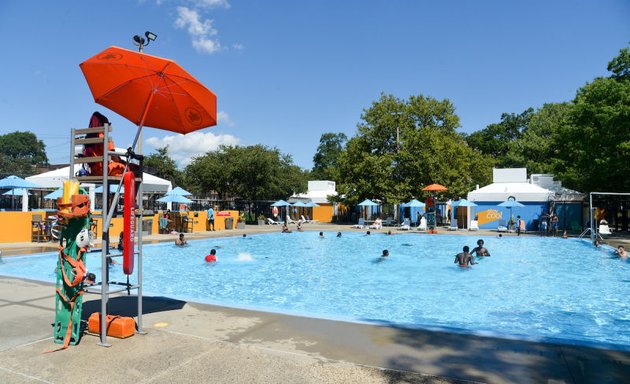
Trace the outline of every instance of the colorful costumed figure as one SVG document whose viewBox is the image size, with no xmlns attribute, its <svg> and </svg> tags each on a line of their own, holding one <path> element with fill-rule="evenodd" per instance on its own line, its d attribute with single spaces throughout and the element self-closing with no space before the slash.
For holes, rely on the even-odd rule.
<svg viewBox="0 0 630 384">
<path fill-rule="evenodd" d="M 63 344 L 63 350 L 70 345 L 76 345 L 80 338 L 80 327 L 84 278 L 87 272 L 84 261 L 86 250 L 90 245 L 90 235 L 88 231 L 90 218 L 90 202 L 85 190 L 79 190 L 79 183 L 75 181 L 65 181 L 63 197 L 57 199 L 59 221 L 63 223 L 60 238 L 59 256 L 56 271 L 57 276 L 56 283 L 56 298 L 54 332 L 54 343 Z"/>
</svg>

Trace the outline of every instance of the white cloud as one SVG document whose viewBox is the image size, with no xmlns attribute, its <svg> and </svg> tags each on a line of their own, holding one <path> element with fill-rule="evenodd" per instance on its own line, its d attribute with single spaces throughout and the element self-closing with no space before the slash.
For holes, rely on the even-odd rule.
<svg viewBox="0 0 630 384">
<path fill-rule="evenodd" d="M 211 54 L 219 51 L 221 47 L 219 41 L 216 37 L 218 34 L 218 30 L 212 27 L 213 20 L 207 19 L 203 19 L 196 10 L 181 6 L 177 8 L 178 17 L 175 22 L 175 26 L 180 29 L 187 29 L 188 34 L 192 37 L 192 45 L 199 52 Z"/>
<path fill-rule="evenodd" d="M 233 127 L 236 125 L 227 113 L 223 111 L 219 111 L 217 115 L 218 124 L 230 126 L 228 127 Z"/>
<path fill-rule="evenodd" d="M 227 0 L 197 0 L 192 2 L 199 7 L 212 8 L 224 8 L 229 9 L 231 5 L 229 3 Z"/>
<path fill-rule="evenodd" d="M 237 51 L 240 51 L 244 49 L 244 47 L 242 43 L 234 43 L 233 45 L 232 43 L 232 48 Z"/>
<path fill-rule="evenodd" d="M 240 140 L 236 137 L 228 134 L 222 134 L 216 135 L 211 132 L 195 132 L 185 135 L 176 135 L 166 136 L 162 138 L 152 137 L 146 139 L 145 143 L 151 147 L 156 148 L 162 148 L 168 145 L 169 151 L 169 156 L 181 166 L 185 166 L 191 161 L 193 157 L 203 155 L 209 151 L 217 150 L 220 145 L 238 145 Z"/>
</svg>

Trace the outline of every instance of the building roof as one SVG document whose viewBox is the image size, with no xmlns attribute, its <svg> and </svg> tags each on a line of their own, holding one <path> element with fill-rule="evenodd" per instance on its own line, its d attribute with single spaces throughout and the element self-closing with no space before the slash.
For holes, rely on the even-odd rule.
<svg viewBox="0 0 630 384">
<path fill-rule="evenodd" d="M 501 202 L 506 200 L 512 195 L 518 202 L 546 202 L 555 195 L 554 192 L 536 185 L 525 182 L 500 182 L 488 185 L 468 193 L 467 199 L 474 202 Z"/>
</svg>

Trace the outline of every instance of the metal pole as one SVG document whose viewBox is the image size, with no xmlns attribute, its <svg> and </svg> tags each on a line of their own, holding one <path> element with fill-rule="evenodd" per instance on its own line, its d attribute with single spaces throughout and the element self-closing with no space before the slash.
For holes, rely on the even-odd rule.
<svg viewBox="0 0 630 384">
<path fill-rule="evenodd" d="M 592 197 L 593 193 L 590 193 L 589 196 L 589 211 L 590 219 L 591 237 L 591 241 L 592 243 L 595 239 L 595 230 L 593 224 L 594 224 L 593 215 L 593 208 Z"/>
<path fill-rule="evenodd" d="M 143 329 L 143 321 L 142 323 L 143 315 L 142 281 L 143 267 L 142 263 L 143 251 L 143 236 L 142 232 L 143 218 L 143 180 L 141 179 L 137 193 L 138 195 L 135 201 L 140 201 L 139 207 L 140 211 L 140 230 L 138 234 L 138 253 L 137 257 L 138 261 L 138 267 L 137 276 L 138 280 L 137 301 L 138 309 L 137 313 L 138 323 L 138 328 L 137 333 L 142 334 L 146 333 Z M 143 170 L 142 161 L 140 159 L 140 168 L 141 176 Z M 138 228 L 137 224 L 135 228 Z"/>
<path fill-rule="evenodd" d="M 101 221 L 102 223 L 102 261 L 101 259 L 102 271 L 101 298 L 100 329 L 100 341 L 97 345 L 108 347 L 112 346 L 107 341 L 107 326 L 106 322 L 107 316 L 107 309 L 109 288 L 108 275 L 107 255 L 109 244 L 109 221 L 104 219 L 108 216 L 108 197 L 109 193 L 108 180 L 108 166 L 109 160 L 108 139 L 109 124 L 105 124 L 104 128 L 103 153 L 103 196 Z"/>
</svg>

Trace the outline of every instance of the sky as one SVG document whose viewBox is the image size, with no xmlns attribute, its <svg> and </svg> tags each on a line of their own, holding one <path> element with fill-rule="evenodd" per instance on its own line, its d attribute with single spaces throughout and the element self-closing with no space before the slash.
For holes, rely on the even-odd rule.
<svg viewBox="0 0 630 384">
<path fill-rule="evenodd" d="M 95 103 L 78 64 L 112 45 L 135 50 L 131 37 L 150 31 L 159 36 L 145 48 L 145 53 L 174 60 L 217 95 L 218 125 L 183 136 L 151 128 L 144 128 L 142 148 L 145 155 L 168 144 L 170 155 L 183 167 L 194 157 L 215 149 L 220 145 L 267 145 L 292 156 L 294 163 L 309 170 L 322 133 L 332 132 L 355 136 L 362 112 L 384 93 L 404 99 L 417 94 L 453 101 L 461 123 L 460 132 L 471 133 L 499 121 L 502 113 L 519 113 L 530 107 L 539 108 L 545 103 L 571 101 L 579 87 L 599 76 L 607 76 L 607 63 L 630 43 L 630 0 L 575 1 L 435 0 L 343 0 L 294 1 L 216 0 L 74 0 L 62 1 L 0 0 L 0 134 L 29 130 L 45 143 L 50 164 L 69 163 L 70 128 L 86 128 L 91 114 L 98 110 L 112 121 L 115 146 L 125 148 L 132 144 L 137 127 L 112 111 Z"/>
</svg>

